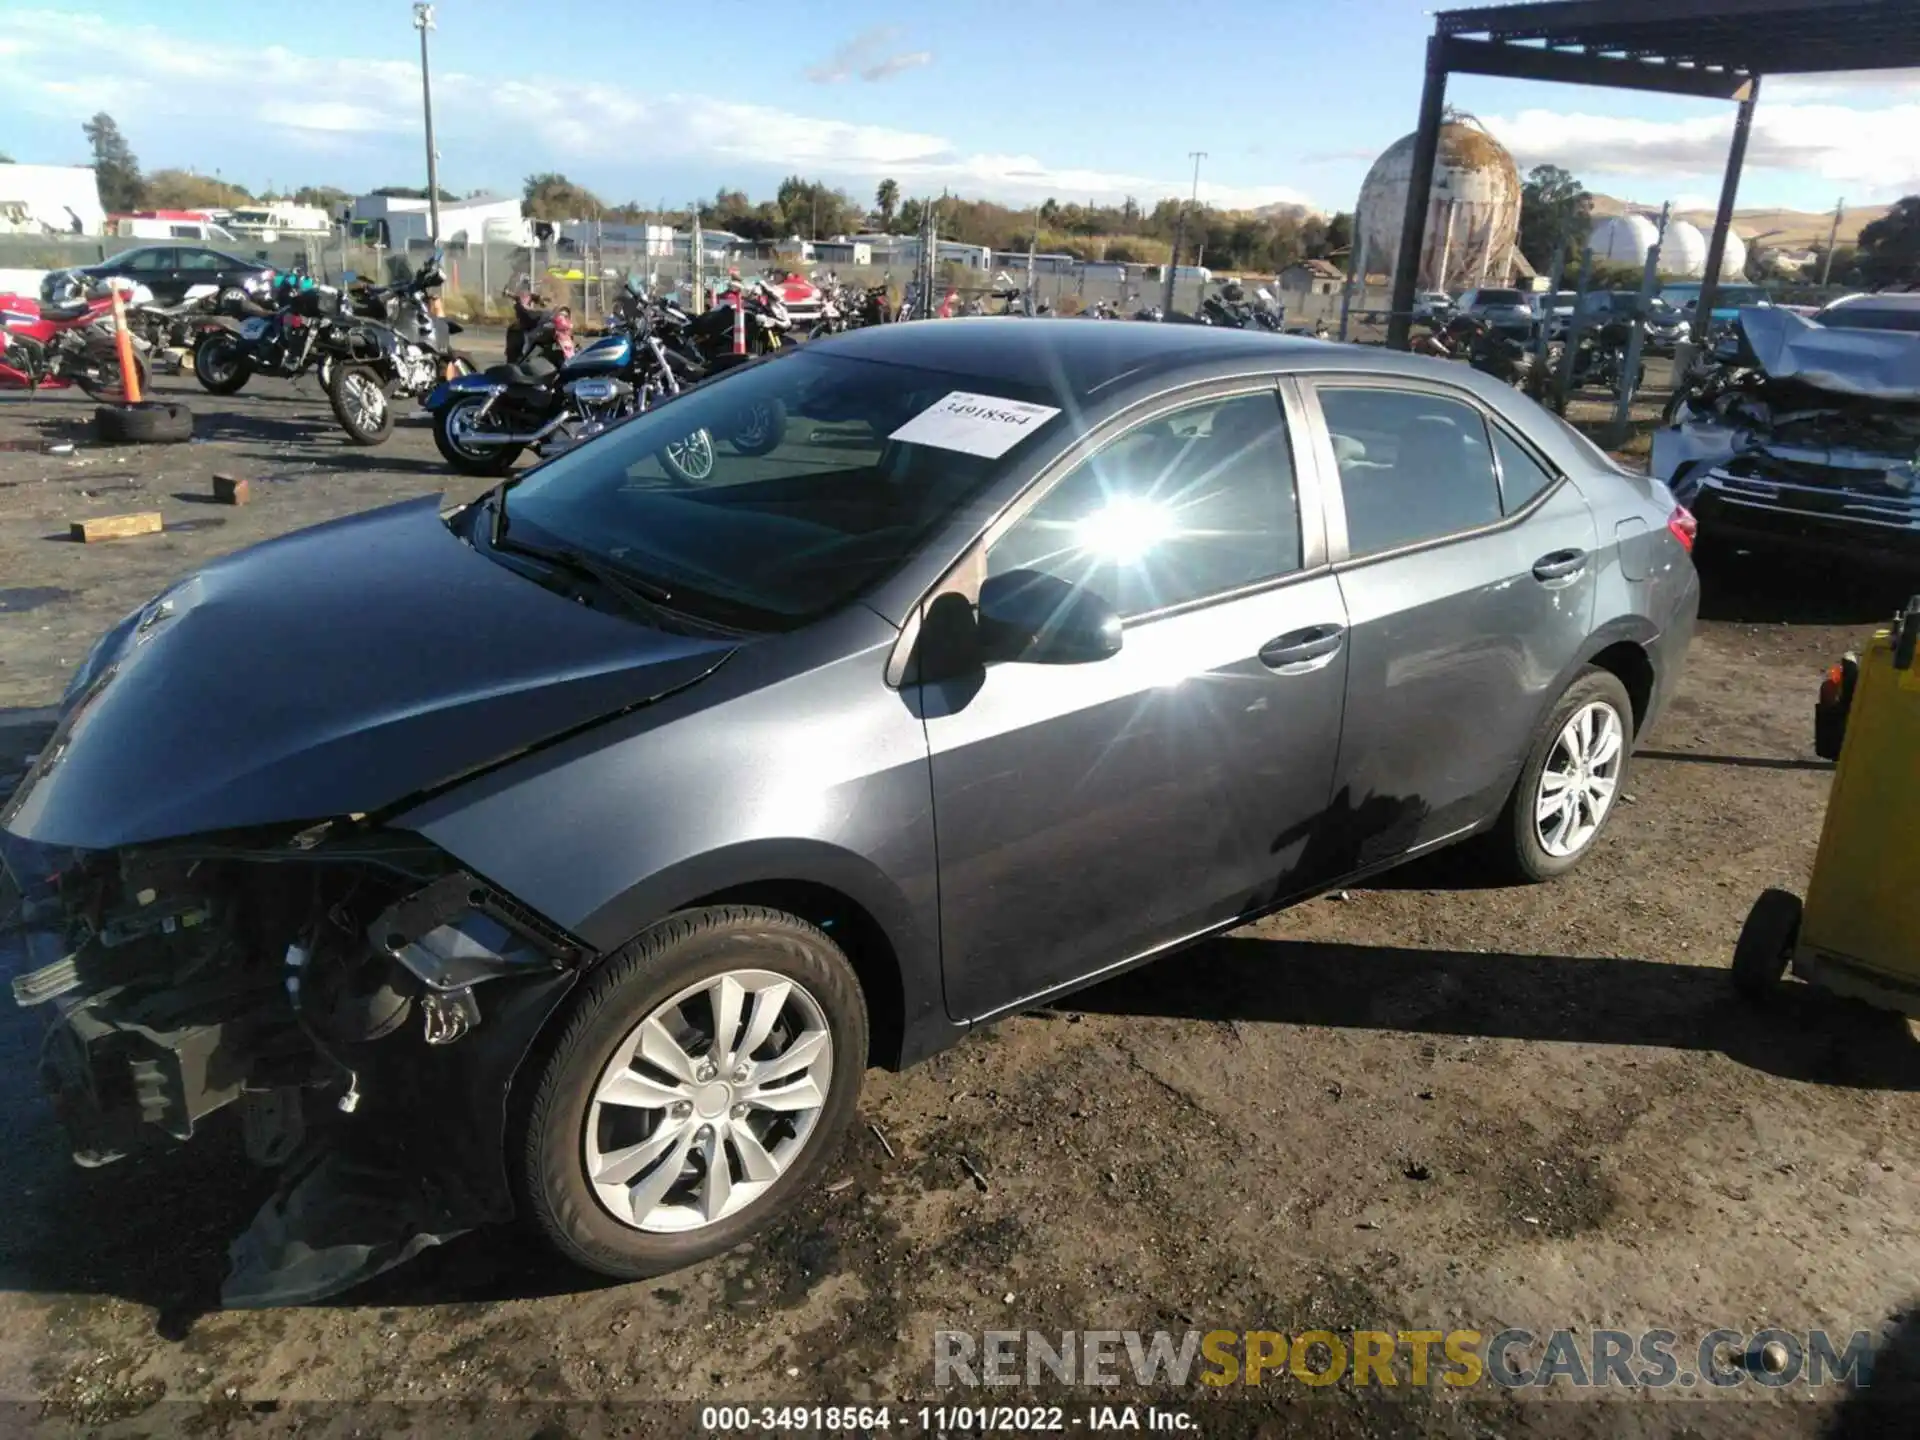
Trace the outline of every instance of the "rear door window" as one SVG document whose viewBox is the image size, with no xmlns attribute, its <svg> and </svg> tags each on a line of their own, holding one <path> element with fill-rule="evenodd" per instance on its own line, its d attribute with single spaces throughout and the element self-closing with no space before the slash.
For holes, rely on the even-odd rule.
<svg viewBox="0 0 1920 1440">
<path fill-rule="evenodd" d="M 1500 521 L 1504 514 L 1499 481 L 1481 412 L 1468 404 L 1426 392 L 1387 387 L 1317 386 L 1317 396 L 1331 440 L 1343 492 L 1350 554 L 1362 556 L 1458 534 Z"/>
</svg>

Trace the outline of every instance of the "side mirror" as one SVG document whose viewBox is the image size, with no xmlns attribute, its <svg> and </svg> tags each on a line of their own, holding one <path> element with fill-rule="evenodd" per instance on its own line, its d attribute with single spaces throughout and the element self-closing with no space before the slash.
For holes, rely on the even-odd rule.
<svg viewBox="0 0 1920 1440">
<path fill-rule="evenodd" d="M 1121 619 L 1114 607 L 1097 593 L 1034 570 L 1017 570 L 988 578 L 982 584 L 977 614 L 984 661 L 1053 664 L 1075 664 L 1101 661 L 1121 651 L 1123 635 Z"/>
</svg>

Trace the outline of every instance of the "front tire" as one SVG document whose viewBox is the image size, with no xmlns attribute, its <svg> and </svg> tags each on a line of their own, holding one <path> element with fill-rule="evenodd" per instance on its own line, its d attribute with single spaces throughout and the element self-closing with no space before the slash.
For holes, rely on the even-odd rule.
<svg viewBox="0 0 1920 1440">
<path fill-rule="evenodd" d="M 395 423 L 394 408 L 385 383 L 378 371 L 367 365 L 341 363 L 333 366 L 326 382 L 330 408 L 350 442 L 363 446 L 377 446 L 389 438 Z"/>
<path fill-rule="evenodd" d="M 1574 869 L 1590 852 L 1612 816 L 1626 781 L 1633 742 L 1633 709 L 1625 687 L 1613 673 L 1589 665 L 1574 679 L 1552 710 L 1523 767 L 1493 837 L 1500 868 L 1522 884 L 1554 880 Z"/>
<path fill-rule="evenodd" d="M 737 454 L 749 457 L 764 456 L 778 447 L 783 441 L 787 426 L 787 413 L 784 403 L 776 398 L 754 401 L 743 408 L 739 426 L 728 442 Z"/>
<path fill-rule="evenodd" d="M 683 483 L 702 483 L 711 476 L 715 467 L 715 454 L 713 437 L 706 429 L 699 429 L 662 448 L 656 457 L 665 472 L 672 478 Z"/>
<path fill-rule="evenodd" d="M 535 1075 L 508 1143 L 526 1214 L 549 1244 L 575 1263 L 612 1278 L 639 1279 L 677 1269 L 734 1246 L 791 1208 L 817 1178 L 855 1112 L 867 1055 L 868 1019 L 859 982 L 844 955 L 822 931 L 790 915 L 753 906 L 693 910 L 663 922 L 609 957 L 581 988 Z"/>
<path fill-rule="evenodd" d="M 1734 986 L 1745 999 L 1758 1002 L 1766 998 L 1783 980 L 1797 943 L 1802 917 L 1802 901 L 1790 892 L 1771 888 L 1762 892 L 1748 914 L 1735 948 L 1731 973 Z"/>
<path fill-rule="evenodd" d="M 462 439 L 472 428 L 473 415 L 485 402 L 485 396 L 474 395 L 455 399 L 434 414 L 434 440 L 441 454 L 457 471 L 478 476 L 504 475 L 512 466 L 524 447 L 517 445 L 483 448 L 469 448 Z"/>
<path fill-rule="evenodd" d="M 244 387 L 252 373 L 251 364 L 241 352 L 238 341 L 223 333 L 204 338 L 194 350 L 194 375 L 205 391 L 217 395 L 231 395 Z"/>
</svg>

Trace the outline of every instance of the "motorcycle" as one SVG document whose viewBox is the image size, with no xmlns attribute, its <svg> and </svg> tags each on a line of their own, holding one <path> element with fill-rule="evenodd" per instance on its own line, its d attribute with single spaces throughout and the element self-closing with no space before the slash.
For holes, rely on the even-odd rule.
<svg viewBox="0 0 1920 1440">
<path fill-rule="evenodd" d="M 1626 353 L 1631 333 L 1629 322 L 1616 319 L 1595 330 L 1583 331 L 1573 354 L 1570 384 L 1572 388 L 1598 388 L 1612 392 L 1618 391 L 1625 368 Z M 1633 389 L 1644 387 L 1646 369 L 1644 359 L 1639 363 Z M 1564 347 L 1556 346 L 1556 366 Z"/>
<path fill-rule="evenodd" d="M 571 357 L 577 347 L 573 338 L 571 310 L 567 307 L 551 307 L 543 297 L 525 288 L 513 293 L 514 321 L 506 336 L 505 353 L 508 364 L 519 363 L 531 355 L 539 354 L 551 365 L 558 366 Z"/>
<path fill-rule="evenodd" d="M 316 369 L 323 388 L 329 387 L 335 362 L 342 348 L 334 338 L 354 315 L 348 300 L 338 288 L 314 283 L 305 276 L 288 275 L 276 282 L 270 307 L 235 289 L 222 294 L 218 313 L 194 321 L 200 339 L 194 347 L 193 366 L 196 379 L 209 394 L 230 395 L 240 390 L 255 373 L 295 380 Z"/>
<path fill-rule="evenodd" d="M 383 319 L 341 327 L 324 340 L 337 351 L 327 381 L 328 399 L 336 419 L 351 442 L 371 447 L 387 440 L 395 421 L 393 399 L 400 397 L 424 398 L 440 380 L 478 371 L 471 357 L 453 349 L 451 337 L 463 327 L 434 314 L 428 293 L 444 284 L 440 252 L 436 252 L 413 278 L 384 288 L 360 291 L 358 304 L 377 308 Z"/>
<path fill-rule="evenodd" d="M 702 367 L 716 372 L 719 362 L 734 355 L 736 328 L 735 299 L 744 301 L 745 325 L 745 356 L 752 357 L 780 350 L 793 325 L 784 301 L 763 282 L 757 280 L 721 292 L 719 302 L 699 316 L 692 316 L 669 299 L 652 302 L 652 315 L 668 344 Z"/>
<path fill-rule="evenodd" d="M 199 333 L 198 321 L 219 311 L 220 288 L 209 283 L 190 286 L 180 303 L 169 306 L 149 300 L 129 305 L 125 313 L 129 331 L 145 342 L 152 358 L 169 373 L 178 373 L 186 368 Z"/>
<path fill-rule="evenodd" d="M 16 294 L 0 294 L 0 388 L 60 389 L 76 386 L 97 400 L 122 400 L 127 389 L 116 337 L 111 288 L 106 281 L 82 295 L 77 280 L 57 289 L 58 300 L 44 306 L 38 298 Z M 129 331 L 135 376 L 143 390 L 147 379 L 146 342 Z M 137 303 L 144 288 L 123 286 L 123 296 L 130 291 Z"/>
</svg>

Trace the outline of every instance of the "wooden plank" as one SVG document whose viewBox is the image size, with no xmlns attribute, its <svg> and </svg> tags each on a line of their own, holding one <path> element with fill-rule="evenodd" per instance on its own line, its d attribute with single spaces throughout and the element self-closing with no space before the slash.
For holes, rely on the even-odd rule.
<svg viewBox="0 0 1920 1440">
<path fill-rule="evenodd" d="M 250 498 L 250 488 L 247 478 L 216 472 L 212 477 L 212 492 L 216 500 L 231 505 L 246 505 Z"/>
<path fill-rule="evenodd" d="M 92 543 L 106 540 L 131 537 L 160 532 L 163 528 L 162 515 L 158 512 L 142 512 L 130 514 L 100 517 L 70 523 L 70 539 L 82 543 Z"/>
</svg>

